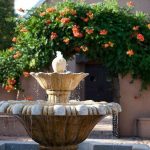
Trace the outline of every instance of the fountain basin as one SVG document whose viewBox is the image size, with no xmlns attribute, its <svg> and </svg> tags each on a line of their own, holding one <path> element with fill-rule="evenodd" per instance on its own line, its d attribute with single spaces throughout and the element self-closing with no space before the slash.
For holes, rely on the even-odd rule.
<svg viewBox="0 0 150 150">
<path fill-rule="evenodd" d="M 17 116 L 17 117 L 22 123 L 26 129 L 28 133 L 32 138 L 36 142 L 40 143 L 41 147 L 41 149 L 56 150 L 77 150 L 77 145 L 86 139 L 91 131 L 97 123 L 97 122 L 101 120 L 104 116 L 97 115 L 87 116 L 60 116 L 39 116 L 21 115 Z"/>
<path fill-rule="evenodd" d="M 58 103 L 67 103 L 70 95 L 70 92 L 74 90 L 78 85 L 81 81 L 82 80 L 87 76 L 88 76 L 88 73 L 82 73 L 84 72 L 78 73 L 70 73 L 72 72 L 64 73 L 59 73 L 55 72 L 51 73 L 47 73 L 41 72 L 37 73 L 31 72 L 30 74 L 36 79 L 43 89 L 45 89 L 47 94 L 48 94 L 48 99 L 49 103 L 53 104 Z"/>
</svg>

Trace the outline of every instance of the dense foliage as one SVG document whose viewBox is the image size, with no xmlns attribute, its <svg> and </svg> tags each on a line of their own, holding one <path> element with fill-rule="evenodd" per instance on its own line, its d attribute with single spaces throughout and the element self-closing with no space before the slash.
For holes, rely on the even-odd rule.
<svg viewBox="0 0 150 150">
<path fill-rule="evenodd" d="M 103 63 L 107 66 L 112 74 L 122 74 L 131 73 L 134 78 L 139 78 L 143 81 L 144 85 L 150 84 L 150 77 L 149 79 L 150 69 L 150 26 L 148 18 L 142 13 L 133 14 L 131 10 L 133 3 L 128 3 L 128 8 L 119 8 L 116 3 L 103 3 L 91 5 L 79 2 L 77 3 L 69 1 L 65 2 L 59 3 L 54 7 L 45 5 L 35 9 L 31 10 L 25 18 L 17 19 L 16 34 L 12 40 L 14 44 L 5 52 L 0 55 L 0 83 L 2 83 L 7 91 L 10 91 L 17 88 L 20 76 L 23 74 L 27 77 L 29 72 L 32 70 L 36 71 L 46 69 L 50 64 L 55 55 L 56 51 L 61 51 L 67 59 L 77 53 L 85 54 L 89 59 Z"/>
<path fill-rule="evenodd" d="M 11 21 L 10 17 L 14 17 L 15 13 L 14 15 L 14 0 L 7 0 L 7 3 L 6 0 L 0 0 L 0 50 L 6 49 L 6 48 L 10 47 L 11 43 L 12 43 L 11 40 L 13 36 L 15 23 L 13 22 L 9 22 Z"/>
</svg>

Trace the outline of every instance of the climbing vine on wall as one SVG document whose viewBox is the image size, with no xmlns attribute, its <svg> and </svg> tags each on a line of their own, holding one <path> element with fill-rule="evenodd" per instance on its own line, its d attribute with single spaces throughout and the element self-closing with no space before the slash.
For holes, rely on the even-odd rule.
<svg viewBox="0 0 150 150">
<path fill-rule="evenodd" d="M 16 28 L 16 32 L 12 40 L 12 46 L 4 52 L 0 54 L 0 82 L 8 92 L 18 88 L 20 76 L 24 75 L 24 76 L 28 77 L 30 71 L 42 71 L 50 65 L 53 58 L 54 58 L 57 50 L 61 51 L 66 59 L 68 59 L 77 53 L 87 56 L 90 60 L 98 61 L 105 64 L 113 75 L 116 74 L 120 74 L 124 75 L 130 72 L 133 78 L 139 78 L 143 81 L 143 85 L 147 85 L 150 84 L 150 80 L 149 76 L 150 72 L 150 24 L 148 16 L 141 12 L 135 14 L 131 11 L 134 6 L 133 2 L 128 2 L 128 7 L 124 8 L 120 8 L 117 4 L 113 5 L 107 1 L 107 2 L 91 5 L 80 2 L 65 1 L 53 6 L 44 5 L 29 11 L 25 18 L 23 17 L 16 20 L 17 27 Z"/>
</svg>

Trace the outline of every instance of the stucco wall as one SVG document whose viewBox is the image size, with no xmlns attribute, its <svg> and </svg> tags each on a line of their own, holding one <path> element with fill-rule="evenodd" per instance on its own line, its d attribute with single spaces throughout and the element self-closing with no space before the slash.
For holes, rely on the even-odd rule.
<svg viewBox="0 0 150 150">
<path fill-rule="evenodd" d="M 22 90 L 18 91 L 14 91 L 9 93 L 4 90 L 5 89 L 0 88 L 0 101 L 3 100 L 13 100 L 17 99 L 22 100 L 26 98 L 30 98 L 34 100 L 38 100 L 41 99 L 46 100 L 47 96 L 46 93 L 40 86 L 34 78 L 30 76 L 31 77 L 26 78 L 22 77 L 21 80 L 21 86 Z"/>
<path fill-rule="evenodd" d="M 128 83 L 132 80 L 131 79 L 129 75 L 124 78 L 119 80 L 120 82 L 120 95 L 121 95 L 120 99 L 120 103 L 122 107 L 123 110 L 121 114 L 120 112 L 119 119 L 119 130 L 120 136 L 137 136 L 138 129 L 137 126 L 137 119 L 141 117 L 150 117 L 150 107 L 149 109 L 150 103 L 150 89 L 149 87 L 147 91 L 143 91 L 141 95 L 139 95 L 140 86 L 141 82 L 138 80 L 137 80 L 132 84 Z M 150 0 L 133 0 L 133 1 L 135 4 L 134 13 L 137 9 L 137 11 L 143 11 L 147 13 L 150 13 Z M 119 4 L 122 6 L 126 6 L 126 4 L 128 0 L 119 0 Z M 150 130 L 150 128 L 147 128 L 147 130 Z"/>
<path fill-rule="evenodd" d="M 17 93 L 16 91 L 14 92 L 9 93 L 7 92 L 0 86 L 0 101 L 4 100 L 13 99 L 11 100 L 16 99 Z"/>
<path fill-rule="evenodd" d="M 132 79 L 131 79 L 130 75 L 123 77 L 122 79 L 120 76 L 119 80 L 120 86 L 120 104 L 122 108 L 123 111 L 120 113 L 119 118 L 119 132 L 121 136 L 136 136 L 138 128 L 137 127 L 137 119 L 143 117 L 150 117 L 150 87 L 146 90 L 140 91 L 141 85 L 141 81 L 139 80 L 135 80 L 132 84 L 130 83 Z M 150 126 L 149 129 L 147 130 L 150 130 Z"/>
<path fill-rule="evenodd" d="M 150 13 L 150 0 L 132 0 L 135 4 L 134 11 L 143 11 L 147 13 Z M 120 6 L 126 6 L 126 3 L 130 0 L 120 0 L 118 1 Z"/>
</svg>

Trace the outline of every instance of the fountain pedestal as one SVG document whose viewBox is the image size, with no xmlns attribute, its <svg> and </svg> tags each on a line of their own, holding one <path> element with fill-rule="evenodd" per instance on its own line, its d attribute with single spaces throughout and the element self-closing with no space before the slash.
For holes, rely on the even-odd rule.
<svg viewBox="0 0 150 150">
<path fill-rule="evenodd" d="M 69 102 L 69 100 L 70 92 L 74 90 L 78 85 L 82 79 L 84 79 L 87 75 L 88 77 L 88 73 L 56 73 L 58 72 L 50 73 L 43 73 L 41 72 L 37 73 L 33 73 L 32 71 L 31 75 L 38 81 L 41 86 L 46 92 L 48 95 L 48 102 L 51 104 L 65 103 L 64 104 Z"/>
<path fill-rule="evenodd" d="M 46 90 L 46 92 L 48 95 L 48 101 L 51 105 L 52 104 L 65 103 L 63 104 L 67 103 L 70 95 L 70 91 L 54 91 Z"/>
</svg>

